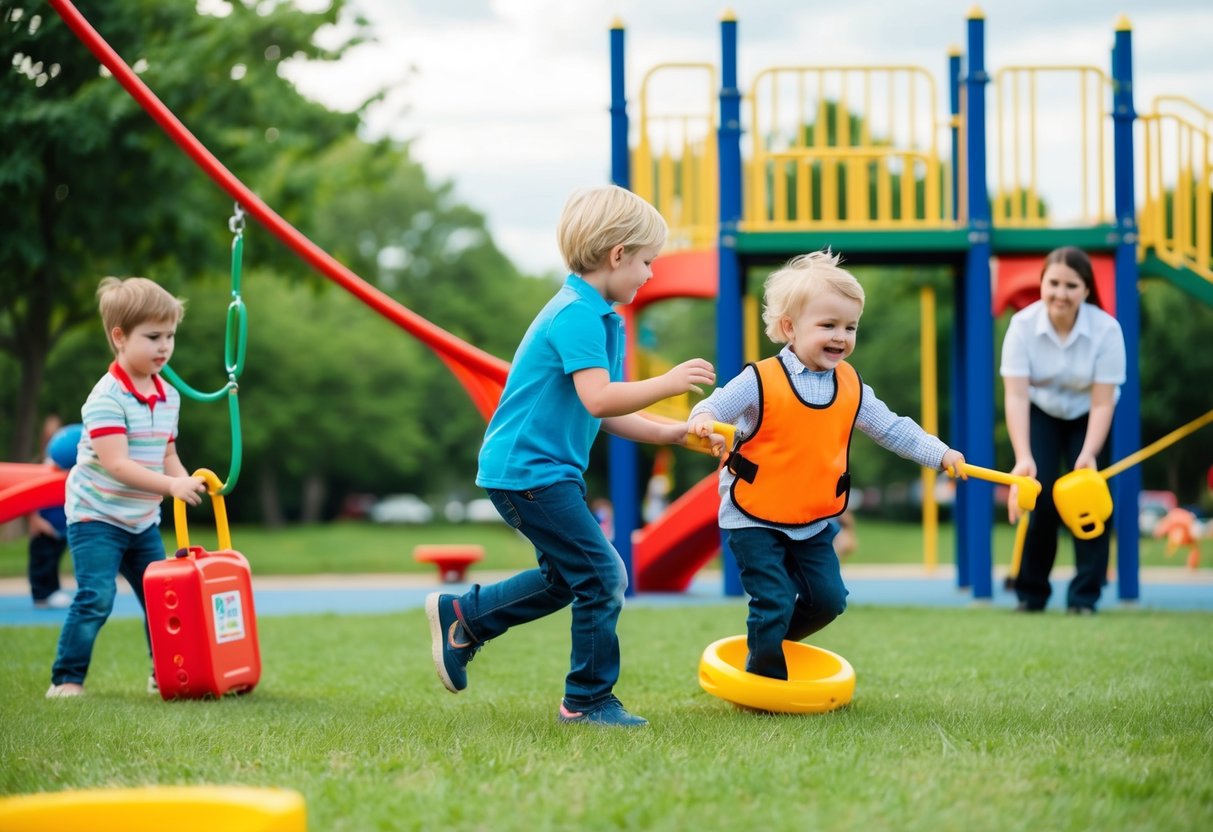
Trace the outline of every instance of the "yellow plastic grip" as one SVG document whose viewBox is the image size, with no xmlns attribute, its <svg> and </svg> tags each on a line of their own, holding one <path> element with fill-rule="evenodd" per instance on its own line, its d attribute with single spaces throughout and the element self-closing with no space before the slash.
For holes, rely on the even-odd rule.
<svg viewBox="0 0 1213 832">
<path fill-rule="evenodd" d="M 193 475 L 204 479 L 212 499 L 216 525 L 218 546 L 220 550 L 230 550 L 232 546 L 224 498 L 221 492 L 223 485 L 215 473 L 208 469 L 200 468 L 195 471 Z M 186 517 L 186 504 L 183 500 L 174 497 L 174 512 L 175 530 L 178 549 L 189 549 L 189 541 Z"/>
<path fill-rule="evenodd" d="M 725 440 L 725 453 L 731 450 L 734 444 L 736 429 L 734 425 L 718 422 L 712 422 L 712 432 L 722 435 Z M 687 433 L 686 448 L 711 455 L 713 450 L 709 437 L 701 437 L 693 433 Z"/>
<path fill-rule="evenodd" d="M 956 471 L 956 466 L 949 468 L 948 473 L 954 477 L 962 475 L 1007 485 L 1018 487 L 1017 504 L 1022 511 L 1031 511 L 1035 509 L 1037 499 L 1041 491 L 1042 487 L 1038 481 L 1031 477 L 1006 473 L 974 465 L 964 463 L 959 466 L 960 471 Z"/>
</svg>

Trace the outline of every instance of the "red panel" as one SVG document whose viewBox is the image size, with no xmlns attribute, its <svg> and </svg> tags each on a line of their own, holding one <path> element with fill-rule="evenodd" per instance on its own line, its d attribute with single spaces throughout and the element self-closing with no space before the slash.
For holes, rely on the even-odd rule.
<svg viewBox="0 0 1213 832">
<path fill-rule="evenodd" d="M 998 317 L 1009 307 L 1016 312 L 1039 299 L 1039 287 L 1044 256 L 1028 255 L 1014 255 L 997 257 L 994 264 L 993 316 Z M 1110 314 L 1115 315 L 1115 272 L 1114 257 L 1106 254 L 1090 255 L 1101 307 Z"/>
<path fill-rule="evenodd" d="M 661 255 L 653 264 L 653 276 L 639 291 L 629 307 L 636 315 L 649 304 L 666 299 L 686 297 L 708 299 L 716 297 L 718 286 L 718 260 L 716 250 L 703 251 L 684 251 Z"/>
</svg>

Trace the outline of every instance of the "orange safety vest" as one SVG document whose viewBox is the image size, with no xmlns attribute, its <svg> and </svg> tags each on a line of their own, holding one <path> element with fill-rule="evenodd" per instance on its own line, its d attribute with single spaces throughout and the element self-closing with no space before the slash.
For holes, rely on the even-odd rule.
<svg viewBox="0 0 1213 832">
<path fill-rule="evenodd" d="M 733 502 L 744 515 L 761 522 L 784 526 L 800 526 L 839 515 L 847 508 L 850 484 L 848 465 L 850 440 L 862 399 L 862 381 L 854 367 L 841 361 L 834 371 L 835 394 L 826 405 L 809 404 L 799 397 L 786 368 L 777 356 L 753 364 L 759 383 L 759 420 L 752 434 L 739 442 L 725 464 L 736 477 L 730 489 Z"/>
</svg>

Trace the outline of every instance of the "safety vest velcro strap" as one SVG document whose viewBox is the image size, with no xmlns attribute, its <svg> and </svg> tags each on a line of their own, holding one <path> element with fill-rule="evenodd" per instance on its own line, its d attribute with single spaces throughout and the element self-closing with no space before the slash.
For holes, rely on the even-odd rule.
<svg viewBox="0 0 1213 832">
<path fill-rule="evenodd" d="M 758 470 L 758 465 L 745 457 L 737 451 L 733 451 L 729 455 L 725 463 L 727 469 L 737 477 L 748 483 L 753 483 L 756 477 Z"/>
</svg>

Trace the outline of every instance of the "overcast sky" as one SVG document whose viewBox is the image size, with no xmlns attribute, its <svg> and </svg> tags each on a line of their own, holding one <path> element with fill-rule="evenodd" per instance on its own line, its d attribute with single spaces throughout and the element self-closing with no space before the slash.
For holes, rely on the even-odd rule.
<svg viewBox="0 0 1213 832">
<path fill-rule="evenodd" d="M 454 181 L 459 198 L 485 214 L 498 245 L 526 271 L 562 271 L 553 230 L 565 197 L 574 187 L 609 182 L 609 27 L 617 17 L 627 27 L 629 113 L 635 120 L 637 87 L 644 72 L 658 62 L 719 60 L 719 18 L 727 7 L 736 12 L 739 28 L 739 73 L 742 90 L 759 70 L 774 65 L 841 64 L 915 64 L 933 72 L 946 106 L 944 71 L 949 46 L 963 47 L 969 0 L 806 2 L 738 0 L 730 4 L 683 0 L 352 0 L 352 5 L 372 22 L 376 42 L 360 47 L 336 66 L 292 66 L 289 73 L 306 93 L 331 106 L 349 108 L 383 87 L 390 93 L 370 114 L 368 132 L 412 140 L 415 156 L 434 179 Z M 1183 95 L 1213 110 L 1213 4 L 1207 0 L 988 0 L 980 5 L 986 15 L 987 68 L 1016 64 L 1086 64 L 1108 69 L 1115 20 L 1124 12 L 1133 24 L 1136 98 L 1139 110 L 1160 93 Z"/>
</svg>

